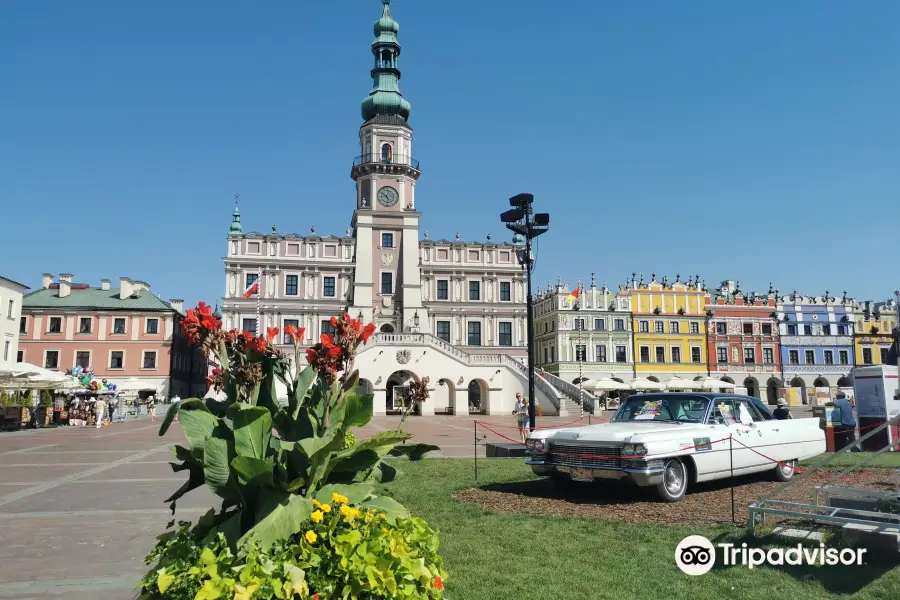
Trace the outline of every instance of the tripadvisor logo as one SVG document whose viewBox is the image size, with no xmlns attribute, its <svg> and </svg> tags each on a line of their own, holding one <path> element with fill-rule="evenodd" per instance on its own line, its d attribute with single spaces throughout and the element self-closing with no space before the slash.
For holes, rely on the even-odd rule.
<svg viewBox="0 0 900 600">
<path fill-rule="evenodd" d="M 801 544 L 792 547 L 766 549 L 750 547 L 744 542 L 739 547 L 732 543 L 722 543 L 715 546 L 706 537 L 694 535 L 684 538 L 677 546 L 675 552 L 675 563 L 682 572 L 692 576 L 704 575 L 714 567 L 717 560 L 716 548 L 720 549 L 717 555 L 722 566 L 745 566 L 751 569 L 764 565 L 776 566 L 789 565 L 833 566 L 838 565 L 863 565 L 863 556 L 868 549 L 828 548 L 822 543 L 817 547 L 805 547 Z"/>
</svg>

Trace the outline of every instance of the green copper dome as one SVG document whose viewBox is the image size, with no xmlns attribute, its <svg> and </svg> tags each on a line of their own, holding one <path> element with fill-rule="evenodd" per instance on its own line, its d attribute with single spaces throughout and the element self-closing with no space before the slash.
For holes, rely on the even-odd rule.
<svg viewBox="0 0 900 600">
<path fill-rule="evenodd" d="M 410 103 L 403 98 L 399 89 L 400 71 L 398 67 L 398 60 L 400 53 L 400 45 L 398 39 L 399 25 L 392 17 L 389 5 L 391 0 L 381 0 L 384 5 L 382 16 L 374 23 L 375 38 L 371 47 L 375 60 L 375 66 L 372 70 L 373 88 L 371 93 L 362 103 L 362 117 L 367 121 L 379 115 L 398 116 L 408 121 L 411 108 Z"/>
<path fill-rule="evenodd" d="M 236 204 L 233 213 L 233 220 L 230 226 L 229 230 L 229 234 L 242 234 L 242 225 L 240 219 L 240 214 L 239 209 L 237 203 Z"/>
</svg>

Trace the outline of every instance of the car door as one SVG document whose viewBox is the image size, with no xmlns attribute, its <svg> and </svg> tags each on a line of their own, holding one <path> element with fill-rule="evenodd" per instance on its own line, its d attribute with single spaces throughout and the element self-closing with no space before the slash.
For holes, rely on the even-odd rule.
<svg viewBox="0 0 900 600">
<path fill-rule="evenodd" d="M 757 456 L 751 449 L 756 447 L 756 433 L 751 424 L 752 418 L 741 420 L 740 406 L 735 398 L 718 397 L 714 399 L 709 421 L 715 436 L 720 439 L 732 436 L 729 449 L 729 441 L 724 442 L 725 452 L 720 452 L 717 467 L 726 471 L 724 475 L 728 476 L 732 470 L 737 474 L 746 473 L 758 463 Z"/>
<path fill-rule="evenodd" d="M 744 436 L 740 438 L 740 442 L 749 446 L 756 452 L 750 450 L 747 467 L 749 471 L 762 471 L 774 468 L 777 460 L 786 460 L 783 446 L 780 442 L 778 421 L 771 418 L 769 414 L 761 412 L 751 399 L 735 398 L 740 421 L 750 429 Z"/>
</svg>

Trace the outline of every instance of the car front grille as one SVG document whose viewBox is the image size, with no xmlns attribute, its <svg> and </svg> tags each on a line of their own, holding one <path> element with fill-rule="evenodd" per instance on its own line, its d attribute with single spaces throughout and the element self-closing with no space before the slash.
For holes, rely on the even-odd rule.
<svg viewBox="0 0 900 600">
<path fill-rule="evenodd" d="M 622 448 L 616 447 L 573 445 L 551 442 L 550 444 L 547 462 L 554 465 L 570 467 L 585 468 L 620 468 L 622 464 L 621 456 Z"/>
</svg>

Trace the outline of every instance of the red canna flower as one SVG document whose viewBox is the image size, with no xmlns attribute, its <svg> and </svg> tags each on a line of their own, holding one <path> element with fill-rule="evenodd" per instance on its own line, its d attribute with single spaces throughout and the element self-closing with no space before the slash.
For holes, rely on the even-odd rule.
<svg viewBox="0 0 900 600">
<path fill-rule="evenodd" d="M 267 339 L 270 343 L 273 339 L 275 339 L 279 332 L 279 328 L 267 328 Z"/>
<path fill-rule="evenodd" d="M 444 586 L 442 578 L 440 576 L 436 576 L 435 578 L 433 587 L 438 590 L 443 590 Z"/>
<path fill-rule="evenodd" d="M 365 345 L 368 340 L 376 331 L 376 327 L 374 323 L 370 323 L 362 330 L 362 340 Z"/>
<path fill-rule="evenodd" d="M 261 337 L 253 337 L 249 340 L 248 347 L 253 350 L 259 353 L 264 353 L 267 347 L 267 343 L 265 339 Z"/>
<path fill-rule="evenodd" d="M 319 593 L 316 593 L 312 596 L 312 600 L 320 600 L 320 596 Z"/>
<path fill-rule="evenodd" d="M 330 320 L 331 326 L 335 328 L 337 328 L 338 324 L 338 321 L 336 317 L 332 317 Z"/>
</svg>

